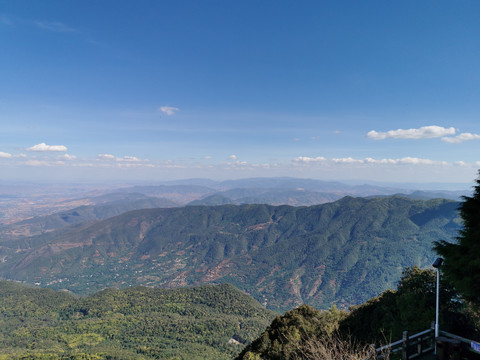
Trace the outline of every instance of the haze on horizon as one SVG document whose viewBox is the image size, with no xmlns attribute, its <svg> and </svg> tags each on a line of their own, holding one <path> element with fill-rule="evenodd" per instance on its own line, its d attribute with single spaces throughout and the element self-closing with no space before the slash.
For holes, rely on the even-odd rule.
<svg viewBox="0 0 480 360">
<path fill-rule="evenodd" d="M 422 183 L 472 183 L 480 166 L 480 84 L 479 78 L 480 48 L 480 2 L 466 1 L 340 2 L 332 1 L 192 1 L 71 1 L 49 0 L 41 2 L 0 0 L 0 36 L 3 45 L 0 60 L 0 181 L 99 181 L 149 182 L 189 178 L 227 179 L 286 176 L 327 180 L 355 180 Z"/>
</svg>

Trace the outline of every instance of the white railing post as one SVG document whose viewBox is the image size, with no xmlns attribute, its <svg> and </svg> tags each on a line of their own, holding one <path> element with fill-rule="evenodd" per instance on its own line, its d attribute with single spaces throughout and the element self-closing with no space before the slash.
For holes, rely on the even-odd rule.
<svg viewBox="0 0 480 360">
<path fill-rule="evenodd" d="M 403 333 L 402 352 L 402 360 L 409 360 L 409 354 L 408 350 L 409 344 L 409 336 L 408 331 L 404 331 Z"/>
</svg>

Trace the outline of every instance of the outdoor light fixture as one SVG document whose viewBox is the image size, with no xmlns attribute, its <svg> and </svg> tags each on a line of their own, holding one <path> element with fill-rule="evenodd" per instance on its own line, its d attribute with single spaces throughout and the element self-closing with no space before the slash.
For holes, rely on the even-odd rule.
<svg viewBox="0 0 480 360">
<path fill-rule="evenodd" d="M 439 298 L 440 278 L 440 273 L 439 269 L 443 263 L 443 259 L 441 258 L 437 258 L 432 265 L 435 268 L 437 272 L 437 276 L 436 297 L 436 310 L 435 331 L 435 338 L 439 338 Z M 435 354 L 436 352 L 436 342 L 435 344 Z"/>
<path fill-rule="evenodd" d="M 441 266 L 443 262 L 443 258 L 437 258 L 433 264 L 432 265 L 433 267 L 437 269 Z"/>
</svg>

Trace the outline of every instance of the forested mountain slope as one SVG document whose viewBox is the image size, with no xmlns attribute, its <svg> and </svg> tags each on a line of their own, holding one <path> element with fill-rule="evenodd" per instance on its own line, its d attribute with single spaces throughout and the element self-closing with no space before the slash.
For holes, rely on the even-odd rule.
<svg viewBox="0 0 480 360">
<path fill-rule="evenodd" d="M 458 230 L 457 202 L 445 200 L 416 201 L 400 197 L 366 199 L 346 197 L 336 202 L 307 207 L 257 205 L 191 206 L 180 208 L 137 210 L 64 233 L 51 233 L 18 241 L 1 243 L 0 274 L 8 279 L 24 280 L 60 289 L 64 288 L 79 293 L 91 293 L 108 286 L 122 287 L 140 284 L 152 286 L 173 287 L 210 283 L 229 282 L 252 295 L 269 308 L 287 310 L 305 302 L 323 309 L 334 303 L 343 306 L 361 303 L 387 289 L 395 286 L 404 267 L 429 265 L 434 256 L 431 250 L 433 240 L 453 238 Z"/>
<path fill-rule="evenodd" d="M 264 330 L 275 314 L 265 309 L 255 300 L 229 285 L 206 286 L 194 288 L 170 289 L 154 289 L 139 287 L 121 290 L 108 289 L 85 298 L 77 298 L 72 295 L 47 289 L 34 288 L 2 280 L 0 284 L 0 359 L 139 359 L 173 358 L 178 359 L 230 359 L 242 349 L 244 343 L 250 342 Z"/>
</svg>

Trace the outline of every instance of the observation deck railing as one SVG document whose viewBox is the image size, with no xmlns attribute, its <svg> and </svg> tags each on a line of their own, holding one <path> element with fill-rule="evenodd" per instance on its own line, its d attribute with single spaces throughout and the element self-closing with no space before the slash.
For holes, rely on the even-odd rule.
<svg viewBox="0 0 480 360">
<path fill-rule="evenodd" d="M 435 327 L 433 321 L 431 328 L 413 335 L 409 335 L 408 331 L 404 331 L 402 339 L 375 349 L 376 359 L 383 359 L 387 357 L 390 359 L 400 359 L 404 360 L 417 359 L 431 358 L 436 349 L 436 358 L 442 360 L 452 359 L 457 360 L 463 359 L 476 360 L 480 360 L 480 344 L 472 340 L 440 330 L 438 338 L 435 338 Z"/>
</svg>

